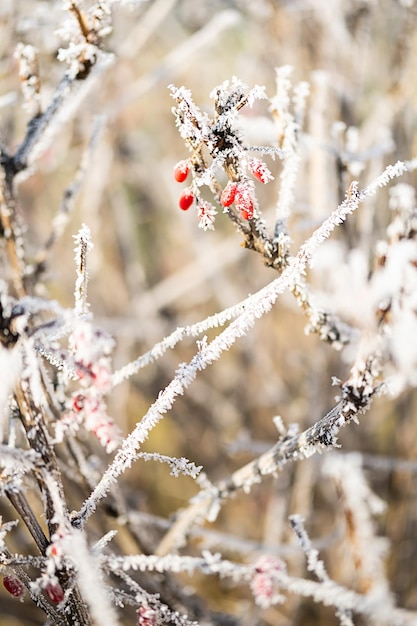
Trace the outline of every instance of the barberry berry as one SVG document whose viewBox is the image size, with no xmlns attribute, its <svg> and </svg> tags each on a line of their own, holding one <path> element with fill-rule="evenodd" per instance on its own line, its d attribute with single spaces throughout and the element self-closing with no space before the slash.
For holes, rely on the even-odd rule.
<svg viewBox="0 0 417 626">
<path fill-rule="evenodd" d="M 270 171 L 264 162 L 258 159 L 252 159 L 249 163 L 249 167 L 251 171 L 255 178 L 256 178 L 261 182 L 265 184 L 271 180 L 273 180 L 273 177 Z"/>
<path fill-rule="evenodd" d="M 17 597 L 22 597 L 25 592 L 25 587 L 21 581 L 15 576 L 10 574 L 3 577 L 3 584 L 5 588 L 12 596 Z"/>
<path fill-rule="evenodd" d="M 188 188 L 184 190 L 179 199 L 179 207 L 184 211 L 188 210 L 191 206 L 193 204 L 194 198 L 194 194 L 191 190 L 191 189 Z"/>
<path fill-rule="evenodd" d="M 64 592 L 59 582 L 55 583 L 48 583 L 45 587 L 45 592 L 48 597 L 52 602 L 57 603 L 61 603 L 64 598 Z"/>
<path fill-rule="evenodd" d="M 188 161 L 184 160 L 180 160 L 174 167 L 174 177 L 176 181 L 180 183 L 184 182 L 187 178 L 190 170 Z"/>
<path fill-rule="evenodd" d="M 251 189 L 246 185 L 238 185 L 236 190 L 235 199 L 235 203 L 236 207 L 240 213 L 241 217 L 246 220 L 249 220 L 253 218 L 255 209 L 254 198 Z"/>
<path fill-rule="evenodd" d="M 229 181 L 226 186 L 221 195 L 220 200 L 221 205 L 225 207 L 229 207 L 233 203 L 235 199 L 237 187 L 237 183 Z"/>
</svg>

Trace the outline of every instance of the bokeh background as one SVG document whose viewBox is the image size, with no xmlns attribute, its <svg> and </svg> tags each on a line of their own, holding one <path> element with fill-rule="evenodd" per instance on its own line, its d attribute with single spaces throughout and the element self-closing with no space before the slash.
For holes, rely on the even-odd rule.
<svg viewBox="0 0 417 626">
<path fill-rule="evenodd" d="M 138 356 L 180 325 L 196 322 L 245 298 L 275 277 L 255 253 L 242 249 L 240 236 L 224 215 L 218 215 L 215 232 L 202 232 L 193 209 L 184 214 L 177 206 L 180 187 L 172 178 L 173 164 L 188 155 L 175 127 L 168 84 L 186 85 L 201 108 L 212 114 L 211 90 L 234 75 L 250 86 L 263 84 L 271 98 L 275 91 L 275 68 L 289 63 L 293 68 L 292 80 L 311 83 L 292 221 L 293 251 L 341 200 L 353 176 L 341 159 L 339 122 L 356 129 L 360 185 L 373 179 L 387 164 L 416 155 L 416 97 L 417 9 L 411 0 L 256 0 L 149 0 L 145 2 L 112 2 L 113 31 L 105 43 L 114 56 L 112 65 L 80 89 L 72 111 L 68 110 L 28 176 L 18 182 L 19 206 L 26 222 L 28 252 L 34 257 L 45 242 L 66 189 L 70 186 L 96 124 L 100 124 L 101 132 L 67 228 L 50 255 L 43 289 L 65 306 L 72 306 L 74 289 L 73 236 L 84 221 L 90 226 L 95 247 L 90 259 L 89 297 L 97 324 L 116 337 L 115 369 Z M 202 374 L 148 439 L 146 450 L 186 457 L 203 467 L 212 481 L 223 478 L 276 440 L 275 414 L 305 429 L 335 404 L 331 376 L 347 377 L 351 361 L 303 332 L 306 322 L 290 296 L 284 296 L 267 316 L 219 362 Z M 290 513 L 304 514 L 311 537 L 319 542 L 330 576 L 355 589 L 354 569 L 345 550 L 337 492 L 321 475 L 321 457 L 290 465 L 280 476 L 227 503 L 212 529 L 222 533 L 221 547 L 228 558 L 249 558 L 264 544 L 283 550 L 298 575 L 305 575 L 304 557 L 298 552 L 287 519 Z M 416 479 L 417 426 L 415 393 L 405 393 L 394 402 L 379 400 L 361 422 L 341 432 L 342 451 L 362 451 L 369 483 L 388 506 L 376 522 L 378 533 L 388 538 L 391 546 L 387 559 L 388 576 L 399 605 L 417 610 Z M 30 115 L 23 109 L 14 50 L 19 41 L 38 47 L 43 103 L 48 103 L 65 69 L 56 59 L 57 49 L 65 44 L 58 30 L 68 18 L 61 1 L 5 0 L 0 5 L 0 128 L 2 142 L 13 151 L 21 142 Z M 200 582 L 200 592 L 212 607 L 238 616 L 241 624 L 305 625 L 337 623 L 332 611 L 291 597 L 285 606 L 262 612 L 251 607 L 249 591 L 210 580 Z M 189 340 L 116 389 L 109 401 L 110 412 L 127 435 L 172 377 L 178 364 L 193 357 L 196 342 Z M 168 468 L 160 464 L 139 462 L 124 476 L 120 487 L 129 494 L 129 503 L 137 510 L 168 518 L 197 491 L 191 479 L 170 477 Z M 336 237 L 344 238 L 350 246 L 367 245 L 370 251 L 389 221 L 386 192 L 369 201 Z M 250 143 L 276 145 L 277 138 L 270 135 L 268 101 L 261 101 L 241 115 Z M 34 609 L 0 595 L 0 625 L 43 624 L 43 616 Z M 261 208 L 272 230 L 279 185 L 280 163 L 268 161 L 276 180 L 258 192 Z M 73 506 L 78 508 L 86 494 L 74 485 Z"/>
</svg>

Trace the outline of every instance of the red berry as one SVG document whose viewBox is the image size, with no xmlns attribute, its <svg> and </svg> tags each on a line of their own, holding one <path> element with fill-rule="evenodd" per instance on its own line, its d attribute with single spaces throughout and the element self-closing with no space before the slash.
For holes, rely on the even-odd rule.
<svg viewBox="0 0 417 626">
<path fill-rule="evenodd" d="M 174 167 L 174 177 L 176 181 L 180 183 L 185 181 L 188 176 L 190 169 L 189 171 L 189 166 L 188 161 L 184 160 L 182 160 L 177 163 Z"/>
<path fill-rule="evenodd" d="M 228 183 L 222 193 L 220 199 L 221 206 L 228 207 L 234 202 L 236 194 L 237 187 L 237 183 L 229 182 Z"/>
<path fill-rule="evenodd" d="M 252 219 L 254 215 L 254 199 L 251 190 L 245 185 L 238 185 L 236 192 L 235 199 L 235 203 L 236 207 L 239 211 L 242 218 L 248 220 Z"/>
<path fill-rule="evenodd" d="M 21 581 L 17 577 L 13 575 L 5 575 L 3 578 L 3 584 L 5 588 L 12 596 L 17 597 L 22 597 L 25 592 L 25 587 Z"/>
<path fill-rule="evenodd" d="M 240 208 L 240 213 L 243 219 L 248 220 L 252 219 L 253 215 L 253 208 L 249 210 L 244 208 Z"/>
<path fill-rule="evenodd" d="M 256 178 L 261 182 L 265 184 L 271 180 L 273 180 L 273 176 L 268 168 L 265 163 L 258 159 L 252 159 L 249 164 L 250 169 L 255 178 Z"/>
<path fill-rule="evenodd" d="M 179 199 L 179 207 L 184 211 L 188 210 L 191 206 L 193 204 L 194 198 L 194 194 L 191 190 L 191 189 L 188 188 L 184 190 Z"/>
<path fill-rule="evenodd" d="M 60 584 L 58 583 L 48 583 L 45 588 L 45 592 L 48 597 L 52 602 L 56 603 L 60 603 L 64 598 L 64 592 Z"/>
</svg>

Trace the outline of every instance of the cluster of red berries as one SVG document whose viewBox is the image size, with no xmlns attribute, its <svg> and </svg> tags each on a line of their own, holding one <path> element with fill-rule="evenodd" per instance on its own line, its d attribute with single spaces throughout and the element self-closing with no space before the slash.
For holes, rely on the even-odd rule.
<svg viewBox="0 0 417 626">
<path fill-rule="evenodd" d="M 250 187 L 243 183 L 229 182 L 226 186 L 221 195 L 220 202 L 224 207 L 229 207 L 234 202 L 237 209 L 243 219 L 248 220 L 252 219 L 254 215 L 254 198 Z"/>
<path fill-rule="evenodd" d="M 3 584 L 6 590 L 13 596 L 20 599 L 25 593 L 25 587 L 18 577 L 11 574 L 8 574 L 3 577 Z M 51 582 L 46 584 L 44 590 L 49 599 L 53 602 L 59 604 L 64 598 L 65 594 L 59 582 L 53 583 Z"/>
<path fill-rule="evenodd" d="M 174 177 L 176 181 L 180 183 L 184 182 L 187 178 L 189 174 L 190 170 L 189 163 L 187 160 L 182 160 L 177 163 L 174 168 Z M 194 201 L 194 193 L 190 188 L 186 188 L 182 193 L 179 199 L 179 208 L 185 211 L 190 208 Z"/>
<path fill-rule="evenodd" d="M 253 219 L 255 208 L 255 200 L 250 186 L 244 182 L 229 182 L 221 194 L 220 202 L 223 207 L 229 207 L 234 202 L 237 209 L 243 219 L 248 220 Z M 254 177 L 264 184 L 273 179 L 271 173 L 265 164 L 258 159 L 252 159 L 249 163 L 249 167 Z M 174 167 L 174 177 L 177 182 L 182 183 L 187 179 L 190 172 L 189 162 L 186 160 L 180 160 Z M 179 199 L 179 207 L 185 211 L 189 209 L 193 203 L 195 198 L 194 193 L 190 188 L 186 188 L 182 193 Z"/>
</svg>

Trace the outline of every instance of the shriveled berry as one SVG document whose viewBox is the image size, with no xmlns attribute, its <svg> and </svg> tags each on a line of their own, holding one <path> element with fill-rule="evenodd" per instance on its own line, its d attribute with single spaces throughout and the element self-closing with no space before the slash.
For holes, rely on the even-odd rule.
<svg viewBox="0 0 417 626">
<path fill-rule="evenodd" d="M 22 597 L 25 592 L 25 587 L 21 581 L 15 576 L 10 574 L 3 577 L 3 584 L 5 588 L 12 596 L 17 597 Z"/>
<path fill-rule="evenodd" d="M 228 183 L 222 193 L 220 199 L 221 206 L 228 207 L 234 202 L 236 194 L 237 187 L 237 183 L 232 182 L 228 182 Z"/>
<path fill-rule="evenodd" d="M 57 603 L 61 603 L 64 598 L 64 591 L 59 583 L 48 583 L 45 587 L 45 592 L 48 597 L 52 602 Z"/>
<path fill-rule="evenodd" d="M 254 215 L 254 199 L 251 190 L 247 186 L 243 185 L 238 185 L 235 196 L 235 205 L 243 219 L 248 220 L 252 219 Z"/>
<path fill-rule="evenodd" d="M 182 160 L 177 163 L 174 167 L 174 177 L 176 181 L 180 183 L 184 182 L 187 178 L 190 170 L 188 161 L 184 160 Z"/>
<path fill-rule="evenodd" d="M 155 610 L 148 606 L 142 605 L 137 612 L 137 626 L 156 626 L 157 622 L 157 614 Z"/>
<path fill-rule="evenodd" d="M 273 180 L 273 177 L 270 171 L 264 162 L 258 159 L 252 159 L 249 163 L 249 167 L 251 171 L 255 178 L 256 178 L 261 182 L 265 184 L 271 180 Z"/>
<path fill-rule="evenodd" d="M 184 190 L 179 199 L 179 207 L 184 211 L 188 210 L 191 206 L 193 204 L 194 198 L 194 194 L 191 190 L 191 189 L 188 188 Z"/>
<path fill-rule="evenodd" d="M 85 400 L 85 396 L 82 394 L 77 394 L 73 396 L 72 406 L 74 411 L 79 412 L 84 408 Z"/>
</svg>

